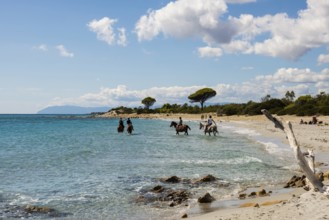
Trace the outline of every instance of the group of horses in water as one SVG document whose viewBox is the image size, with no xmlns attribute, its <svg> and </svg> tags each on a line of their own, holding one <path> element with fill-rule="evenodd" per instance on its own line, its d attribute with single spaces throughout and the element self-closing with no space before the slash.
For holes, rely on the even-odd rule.
<svg viewBox="0 0 329 220">
<path fill-rule="evenodd" d="M 118 133 L 120 133 L 124 132 L 124 125 L 119 124 L 117 129 Z M 128 134 L 132 134 L 132 132 L 134 129 L 133 130 L 133 125 L 131 124 L 129 124 L 127 128 L 127 130 Z"/>
<path fill-rule="evenodd" d="M 204 129 L 204 133 L 206 136 L 207 132 L 209 136 L 211 136 L 211 132 L 215 137 L 218 132 L 217 127 L 215 124 L 208 127 L 207 128 L 206 124 L 200 122 L 199 127 L 200 131 L 202 129 Z M 170 125 L 170 127 L 174 127 L 176 131 L 176 135 L 179 135 L 179 132 L 184 132 L 185 135 L 188 135 L 188 130 L 192 130 L 191 129 L 188 125 L 184 124 L 182 125 L 178 125 L 178 123 L 174 121 L 172 121 Z"/>
<path fill-rule="evenodd" d="M 191 130 L 191 128 L 187 125 L 186 124 L 180 125 L 176 122 L 174 121 L 172 121 L 170 125 L 170 127 L 174 127 L 176 131 L 176 135 L 179 135 L 180 132 L 184 132 L 185 135 L 188 135 L 188 130 Z M 199 127 L 200 131 L 202 129 L 204 129 L 204 134 L 206 135 L 207 133 L 210 137 L 211 133 L 212 133 L 215 137 L 218 132 L 217 127 L 216 125 L 212 125 L 207 128 L 206 129 L 206 124 L 204 124 L 200 122 Z M 124 132 L 124 126 L 125 125 L 119 124 L 117 129 L 118 133 L 120 133 Z M 132 124 L 129 124 L 127 128 L 127 130 L 128 134 L 132 134 L 132 132 L 134 129 Z"/>
</svg>

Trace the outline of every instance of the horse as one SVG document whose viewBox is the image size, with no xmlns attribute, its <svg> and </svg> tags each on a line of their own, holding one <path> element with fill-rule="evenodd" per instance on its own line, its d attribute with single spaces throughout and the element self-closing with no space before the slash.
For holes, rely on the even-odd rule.
<svg viewBox="0 0 329 220">
<path fill-rule="evenodd" d="M 174 121 L 172 121 L 170 127 L 175 127 L 176 131 L 176 135 L 179 135 L 179 132 L 185 132 L 185 135 L 188 135 L 188 130 L 192 130 L 191 129 L 188 125 L 182 124 L 184 125 L 179 125 Z"/>
<path fill-rule="evenodd" d="M 117 130 L 120 134 L 121 133 L 124 131 L 124 126 L 119 124 Z"/>
<path fill-rule="evenodd" d="M 208 132 L 209 136 L 211 135 L 211 131 L 215 137 L 217 132 L 218 133 L 219 133 L 217 129 L 217 126 L 216 125 L 212 125 L 210 126 L 206 129 L 205 130 L 206 125 L 200 122 L 200 129 L 204 129 L 205 136 Z"/>
<path fill-rule="evenodd" d="M 133 130 L 133 125 L 131 124 L 129 124 L 127 128 L 127 132 L 130 134 L 132 134 L 132 132 L 134 129 Z"/>
</svg>

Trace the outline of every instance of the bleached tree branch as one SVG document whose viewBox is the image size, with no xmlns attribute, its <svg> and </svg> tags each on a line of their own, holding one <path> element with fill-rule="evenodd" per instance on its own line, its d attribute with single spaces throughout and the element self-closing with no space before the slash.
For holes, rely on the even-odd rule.
<svg viewBox="0 0 329 220">
<path fill-rule="evenodd" d="M 265 109 L 263 109 L 262 112 L 268 119 L 274 123 L 276 128 L 278 128 L 282 130 L 286 133 L 289 143 L 290 147 L 294 150 L 294 154 L 298 164 L 304 173 L 305 173 L 306 177 L 315 189 L 317 189 L 321 192 L 324 192 L 325 190 L 323 183 L 319 180 L 316 177 L 314 173 L 314 167 L 310 168 L 309 164 L 306 160 L 304 155 L 301 151 L 299 146 L 292 128 L 292 125 L 290 121 L 287 121 L 287 127 L 284 126 L 282 122 L 278 119 L 274 117 Z M 314 159 L 314 154 L 313 157 Z"/>
</svg>

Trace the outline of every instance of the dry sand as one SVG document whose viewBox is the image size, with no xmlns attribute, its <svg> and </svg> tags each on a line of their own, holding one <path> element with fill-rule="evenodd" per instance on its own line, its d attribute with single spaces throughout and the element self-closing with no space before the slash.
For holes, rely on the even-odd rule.
<svg viewBox="0 0 329 220">
<path fill-rule="evenodd" d="M 266 220 L 270 219 L 285 220 L 290 220 L 329 219 L 329 198 L 321 193 L 312 191 L 306 191 L 302 189 L 298 189 L 288 193 L 278 194 L 266 197 L 251 199 L 245 201 L 250 207 L 227 208 L 214 211 L 198 216 L 188 216 L 188 219 L 199 220 L 236 220 L 255 219 Z M 299 124 L 300 120 L 306 121 L 310 121 L 313 117 L 280 116 L 279 118 L 284 122 L 291 121 L 296 138 L 302 150 L 313 149 L 315 153 L 315 160 L 317 161 L 318 167 L 322 172 L 327 172 L 329 169 L 329 116 L 319 116 L 317 120 L 324 121 L 322 125 Z M 275 128 L 273 124 L 264 115 L 254 116 L 222 116 L 218 117 L 214 114 L 212 114 L 216 122 L 232 123 L 232 124 L 253 130 L 266 137 L 273 137 L 288 145 L 288 142 L 284 133 L 280 130 Z M 178 121 L 178 117 L 182 117 L 185 122 L 191 120 L 201 120 L 202 115 L 196 114 L 152 114 L 138 115 L 120 115 L 120 117 L 163 119 Z M 118 115 L 111 115 L 109 114 L 102 117 L 118 117 Z M 204 114 L 203 120 L 208 117 L 209 114 Z"/>
</svg>

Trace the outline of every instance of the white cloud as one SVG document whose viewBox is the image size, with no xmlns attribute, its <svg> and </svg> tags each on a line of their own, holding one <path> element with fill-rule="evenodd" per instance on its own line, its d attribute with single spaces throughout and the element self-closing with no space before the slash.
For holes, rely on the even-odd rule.
<svg viewBox="0 0 329 220">
<path fill-rule="evenodd" d="M 200 85 L 184 87 L 180 86 L 162 87 L 156 87 L 140 90 L 130 90 L 126 85 L 120 85 L 114 88 L 101 88 L 99 92 L 93 93 L 89 93 L 73 98 L 56 98 L 48 105 L 62 105 L 97 106 L 103 106 L 116 107 L 120 106 L 135 107 L 143 106 L 140 101 L 147 96 L 153 97 L 157 100 L 156 105 L 162 105 L 166 103 L 177 104 L 189 103 L 188 96 L 199 89 L 206 87 L 210 87 L 217 91 L 217 95 L 208 102 L 212 103 L 229 102 L 248 102 L 249 100 L 258 101 L 264 96 L 268 94 L 276 98 L 282 98 L 287 91 L 293 90 L 297 96 L 308 94 L 315 95 L 322 91 L 329 92 L 329 69 L 324 69 L 319 72 L 315 72 L 308 69 L 286 68 L 280 68 L 275 73 L 268 75 L 262 75 L 241 83 L 231 84 Z"/>
<path fill-rule="evenodd" d="M 224 0 L 229 4 L 242 4 L 247 3 L 256 2 L 256 0 Z"/>
<path fill-rule="evenodd" d="M 118 29 L 119 33 L 118 39 L 117 41 L 118 45 L 125 46 L 127 45 L 127 41 L 126 32 L 124 28 L 120 28 Z"/>
<path fill-rule="evenodd" d="M 275 57 L 279 57 L 290 60 L 296 60 L 302 56 L 308 51 L 315 48 L 329 45 L 329 1 L 325 0 L 307 0 L 307 8 L 299 11 L 297 18 L 291 18 L 285 13 L 255 17 L 249 14 L 243 14 L 238 17 L 229 16 L 226 20 L 223 15 L 227 13 L 227 5 L 224 0 L 178 0 L 180 1 L 171 2 L 162 8 L 155 10 L 151 10 L 145 15 L 140 18 L 135 27 L 135 31 L 140 41 L 145 40 L 151 40 L 162 33 L 165 37 L 188 38 L 198 38 L 210 47 L 222 48 L 225 53 L 251 53 Z M 229 3 L 238 3 L 251 2 L 253 1 L 231 0 L 226 2 Z"/>
<path fill-rule="evenodd" d="M 106 17 L 103 18 L 99 20 L 94 19 L 86 25 L 89 27 L 90 31 L 95 32 L 97 36 L 97 39 L 105 42 L 109 45 L 113 45 L 117 44 L 118 45 L 125 46 L 127 45 L 127 41 L 126 32 L 124 28 L 120 28 L 118 29 L 118 33 L 115 32 L 113 27 L 118 20 L 117 19 L 113 19 Z"/>
<path fill-rule="evenodd" d="M 259 81 L 268 81 L 268 82 L 280 84 L 281 83 L 315 83 L 323 81 L 329 81 L 329 69 L 325 69 L 323 70 L 319 73 L 314 72 L 309 69 L 287 68 L 280 68 L 274 75 L 259 76 L 255 78 Z"/>
<path fill-rule="evenodd" d="M 220 48 L 204 47 L 200 48 L 198 48 L 198 52 L 200 57 L 220 57 L 222 54 L 222 49 Z"/>
<path fill-rule="evenodd" d="M 142 106 L 141 100 L 149 95 L 157 99 L 157 104 L 172 103 L 180 103 L 181 101 L 188 102 L 187 96 L 198 89 L 203 88 L 199 86 L 183 87 L 173 86 L 175 87 L 153 87 L 148 89 L 142 90 L 129 90 L 125 85 L 120 85 L 115 88 L 101 88 L 98 93 L 88 93 L 81 96 L 77 98 L 57 98 L 52 101 L 48 106 L 57 105 L 66 105 L 71 104 L 83 106 L 110 106 L 114 107 L 121 106 L 135 107 Z"/>
<path fill-rule="evenodd" d="M 329 54 L 320 54 L 318 57 L 317 61 L 319 65 L 322 64 L 329 63 Z"/>
<path fill-rule="evenodd" d="M 170 2 L 164 7 L 158 10 L 150 10 L 148 14 L 141 17 L 137 23 L 135 29 L 135 31 L 140 41 L 145 40 L 150 40 L 162 33 L 167 36 L 182 38 L 188 37 L 213 38 L 208 34 L 210 30 L 218 30 L 222 29 L 218 17 L 226 12 L 227 6 L 223 0 L 178 0 L 180 1 Z M 220 34 L 218 38 L 222 38 L 222 41 L 227 41 L 225 34 Z"/>
<path fill-rule="evenodd" d="M 48 52 L 48 48 L 47 45 L 43 44 L 41 44 L 35 47 L 34 48 L 38 50 L 46 52 L 47 50 Z"/>
<path fill-rule="evenodd" d="M 70 58 L 74 57 L 74 54 L 68 51 L 64 46 L 65 45 L 57 45 L 56 48 L 59 52 L 60 54 L 60 56 L 65 57 L 72 57 Z"/>
</svg>

